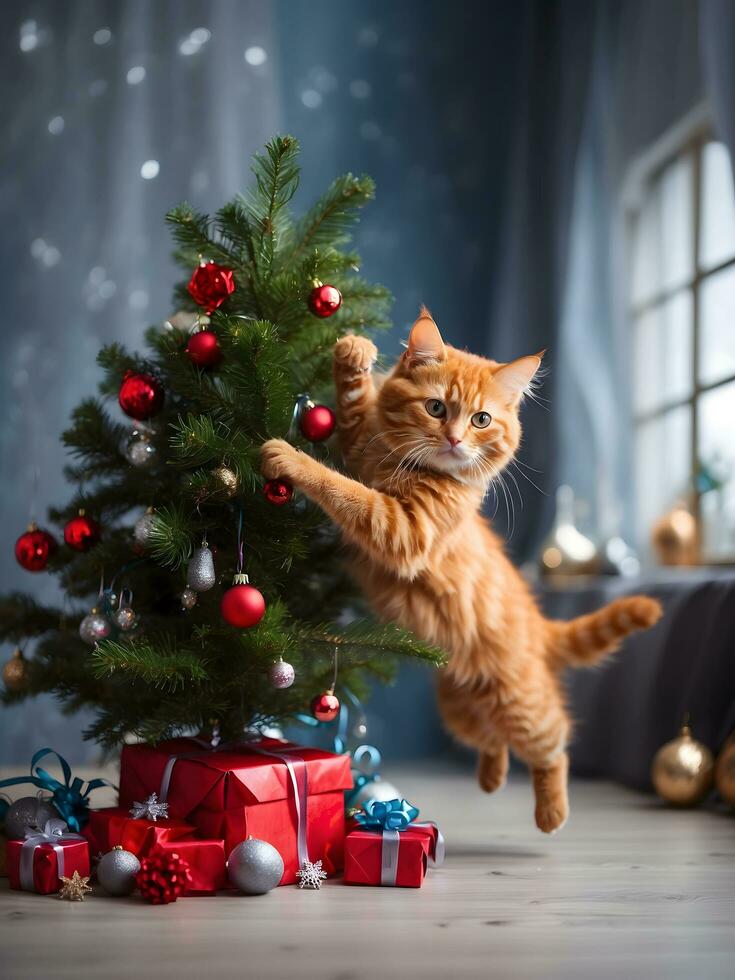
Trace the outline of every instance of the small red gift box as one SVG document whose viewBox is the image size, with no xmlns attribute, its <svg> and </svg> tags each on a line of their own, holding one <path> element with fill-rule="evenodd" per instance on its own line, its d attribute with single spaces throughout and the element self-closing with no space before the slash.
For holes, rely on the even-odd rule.
<svg viewBox="0 0 735 980">
<path fill-rule="evenodd" d="M 156 848 L 156 853 L 176 853 L 188 862 L 192 880 L 183 897 L 211 895 L 222 889 L 230 887 L 227 875 L 225 850 L 223 840 L 216 840 L 188 838 L 164 843 Z"/>
<path fill-rule="evenodd" d="M 127 810 L 121 807 L 90 810 L 90 819 L 83 832 L 89 841 L 92 854 L 105 853 L 118 845 L 138 856 L 148 856 L 156 848 L 163 844 L 183 838 L 191 836 L 195 829 L 193 825 L 177 819 L 163 819 L 155 821 L 144 819 L 133 819 Z"/>
<path fill-rule="evenodd" d="M 155 853 L 175 851 L 189 863 L 193 884 L 187 889 L 186 896 L 207 895 L 228 887 L 224 843 L 222 839 L 199 839 L 194 836 L 194 826 L 180 819 L 171 818 L 154 821 L 147 819 L 134 819 L 121 807 L 90 811 L 90 821 L 84 830 L 93 854 L 105 853 L 118 845 L 142 858 Z"/>
<path fill-rule="evenodd" d="M 46 843 L 35 844 L 31 841 L 11 840 L 7 842 L 6 860 L 10 888 L 18 890 L 32 890 L 40 894 L 51 894 L 60 890 L 60 875 L 70 878 L 76 870 L 81 877 L 90 876 L 89 844 L 85 838 L 77 840 L 59 840 L 56 844 Z M 29 873 L 26 877 L 23 872 L 23 866 L 27 862 Z M 59 849 L 63 849 L 63 854 L 59 854 Z"/>
<path fill-rule="evenodd" d="M 280 884 L 294 883 L 299 866 L 299 830 L 300 826 L 312 860 L 321 859 L 329 874 L 343 867 L 344 823 L 344 790 L 352 787 L 349 756 L 330 753 L 320 749 L 302 747 L 273 739 L 211 749 L 194 740 L 178 739 L 156 745 L 125 745 L 121 761 L 120 804 L 126 806 L 155 792 L 168 803 L 170 816 L 193 823 L 204 837 L 225 840 L 225 854 L 249 835 L 270 842 L 282 855 L 285 870 Z"/>
<path fill-rule="evenodd" d="M 440 857 L 436 850 L 440 833 L 434 825 L 412 825 L 402 831 L 388 832 L 384 841 L 384 834 L 381 830 L 363 829 L 358 823 L 347 835 L 345 841 L 344 884 L 381 885 L 391 885 L 399 887 L 421 887 L 430 858 L 436 858 L 440 864 Z M 390 855 L 384 854 L 384 848 L 393 849 Z"/>
</svg>

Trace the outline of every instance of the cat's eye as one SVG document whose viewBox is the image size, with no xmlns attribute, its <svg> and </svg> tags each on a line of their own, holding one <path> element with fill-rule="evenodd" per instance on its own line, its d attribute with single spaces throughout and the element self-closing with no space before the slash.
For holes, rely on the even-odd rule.
<svg viewBox="0 0 735 980">
<path fill-rule="evenodd" d="M 481 411 L 476 413 L 472 416 L 471 421 L 474 427 L 482 429 L 487 427 L 493 419 L 490 414 L 484 411 Z"/>
<path fill-rule="evenodd" d="M 436 418 L 442 418 L 446 416 L 446 406 L 440 399 L 428 399 L 425 403 L 425 408 L 429 415 Z"/>
</svg>

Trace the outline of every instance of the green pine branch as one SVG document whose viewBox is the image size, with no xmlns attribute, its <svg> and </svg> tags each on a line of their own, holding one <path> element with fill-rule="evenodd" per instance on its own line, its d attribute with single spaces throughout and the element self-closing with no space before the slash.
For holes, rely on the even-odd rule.
<svg viewBox="0 0 735 980">
<path fill-rule="evenodd" d="M 106 639 L 98 643 L 91 656 L 93 674 L 99 678 L 118 672 L 124 673 L 131 681 L 140 680 L 151 686 L 172 693 L 193 683 L 200 683 L 209 679 L 206 659 L 192 652 L 172 647 L 168 636 L 157 638 L 158 644 L 143 640 L 121 643 Z"/>
</svg>

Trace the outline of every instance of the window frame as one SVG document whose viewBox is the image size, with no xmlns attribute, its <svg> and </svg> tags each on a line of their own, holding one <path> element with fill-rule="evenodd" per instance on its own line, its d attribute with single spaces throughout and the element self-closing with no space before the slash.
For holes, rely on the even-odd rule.
<svg viewBox="0 0 735 980">
<path fill-rule="evenodd" d="M 642 425 L 665 416 L 677 408 L 688 407 L 691 428 L 689 452 L 689 497 L 697 525 L 701 527 L 701 492 L 697 479 L 700 468 L 700 403 L 703 395 L 735 381 L 735 372 L 707 384 L 700 381 L 701 327 L 701 295 L 703 283 L 724 270 L 735 267 L 735 255 L 704 270 L 700 262 L 700 247 L 702 212 L 702 165 L 704 146 L 716 139 L 708 112 L 699 107 L 692 116 L 660 141 L 631 171 L 624 193 L 627 215 L 626 240 L 629 265 L 627 272 L 627 298 L 626 303 L 631 355 L 629 361 L 632 365 L 632 352 L 642 316 L 659 309 L 679 294 L 690 293 L 692 302 L 692 342 L 689 369 L 690 395 L 668 400 L 654 408 L 641 411 L 632 403 L 633 440 L 636 446 Z M 631 295 L 634 269 L 630 259 L 646 196 L 668 168 L 676 161 L 691 158 L 692 204 L 691 226 L 692 272 L 686 279 L 674 286 L 662 288 L 645 300 L 634 302 Z M 732 565 L 735 561 L 734 554 L 714 557 L 701 555 L 702 564 Z"/>
</svg>

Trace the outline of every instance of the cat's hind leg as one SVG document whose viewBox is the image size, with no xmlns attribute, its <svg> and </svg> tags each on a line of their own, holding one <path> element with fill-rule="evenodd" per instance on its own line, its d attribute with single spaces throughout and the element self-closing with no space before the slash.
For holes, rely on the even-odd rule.
<svg viewBox="0 0 735 980">
<path fill-rule="evenodd" d="M 438 704 L 445 725 L 459 741 L 479 751 L 478 766 L 478 783 L 485 792 L 491 793 L 502 787 L 506 780 L 509 763 L 507 744 L 490 725 L 487 711 L 476 693 L 454 684 L 448 675 L 441 674 L 438 688 Z"/>
<path fill-rule="evenodd" d="M 562 752 L 546 766 L 532 768 L 532 777 L 536 801 L 535 820 L 539 829 L 546 833 L 553 833 L 564 825 L 568 817 L 569 810 L 567 790 L 568 756 L 566 752 Z"/>
<path fill-rule="evenodd" d="M 478 781 L 482 790 L 488 793 L 494 792 L 502 787 L 506 781 L 509 765 L 508 746 L 497 739 L 492 745 L 488 745 L 480 751 L 478 763 Z"/>
<path fill-rule="evenodd" d="M 562 827 L 567 820 L 569 811 L 567 792 L 568 759 L 566 748 L 569 741 L 571 725 L 560 696 L 552 687 L 546 685 L 530 690 L 506 706 L 502 726 L 513 752 L 530 767 L 536 800 L 535 819 L 538 828 L 546 833 L 552 833 Z"/>
</svg>

